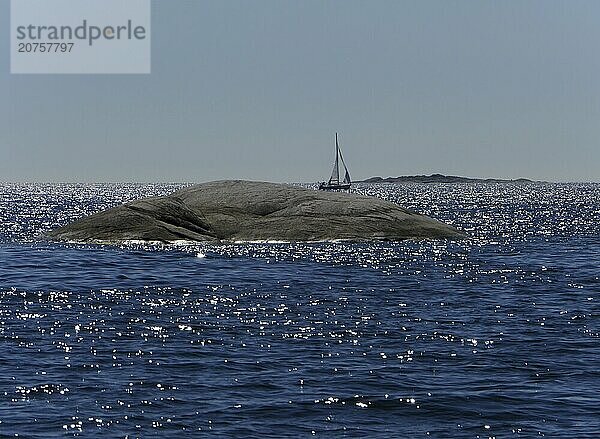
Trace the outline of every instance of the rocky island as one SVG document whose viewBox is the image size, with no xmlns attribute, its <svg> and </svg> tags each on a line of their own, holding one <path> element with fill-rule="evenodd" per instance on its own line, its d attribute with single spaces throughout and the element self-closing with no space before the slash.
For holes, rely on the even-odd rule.
<svg viewBox="0 0 600 439">
<path fill-rule="evenodd" d="M 533 183 L 534 181 L 526 178 L 512 179 L 482 178 L 475 178 L 456 176 L 452 176 L 440 174 L 434 174 L 430 175 L 415 175 L 409 176 L 389 177 L 385 178 L 381 177 L 372 177 L 362 181 L 362 183 Z"/>
<path fill-rule="evenodd" d="M 436 220 L 402 208 L 396 204 L 377 198 L 350 193 L 318 191 L 282 184 L 242 181 L 219 181 L 187 187 L 167 196 L 142 199 L 85 217 L 49 233 L 50 239 L 84 242 L 120 242 L 134 240 L 170 242 L 179 240 L 202 241 L 308 241 L 331 240 L 402 240 L 412 238 L 459 238 L 464 235 L 456 229 Z"/>
</svg>

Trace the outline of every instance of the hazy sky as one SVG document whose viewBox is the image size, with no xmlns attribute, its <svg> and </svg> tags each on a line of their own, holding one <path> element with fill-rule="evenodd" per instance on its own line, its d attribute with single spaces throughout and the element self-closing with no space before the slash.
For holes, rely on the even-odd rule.
<svg viewBox="0 0 600 439">
<path fill-rule="evenodd" d="M 384 176 L 434 172 L 487 177 L 526 177 L 559 181 L 600 181 L 600 1 L 373 0 L 157 0 L 153 2 L 152 75 L 11 75 L 9 61 L 9 0 L 0 0 L 0 181 L 204 181 L 227 178 L 281 181 L 314 181 L 327 178 L 331 166 L 335 130 L 339 131 L 346 160 L 355 179 L 378 175 Z"/>
</svg>

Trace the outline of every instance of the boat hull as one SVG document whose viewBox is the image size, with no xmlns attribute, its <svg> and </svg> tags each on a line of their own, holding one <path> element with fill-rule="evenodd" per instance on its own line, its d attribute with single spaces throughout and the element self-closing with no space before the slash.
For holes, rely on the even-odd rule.
<svg viewBox="0 0 600 439">
<path fill-rule="evenodd" d="M 319 190 L 346 190 L 350 189 L 351 185 L 351 183 L 330 184 L 328 183 L 321 183 L 319 186 Z"/>
</svg>

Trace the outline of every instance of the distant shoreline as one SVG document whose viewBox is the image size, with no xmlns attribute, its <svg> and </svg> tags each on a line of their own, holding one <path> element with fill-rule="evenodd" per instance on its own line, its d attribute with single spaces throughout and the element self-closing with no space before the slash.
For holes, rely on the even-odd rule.
<svg viewBox="0 0 600 439">
<path fill-rule="evenodd" d="M 440 174 L 433 174 L 431 175 L 417 175 L 409 176 L 389 177 L 385 178 L 381 177 L 372 177 L 358 182 L 361 183 L 538 183 L 539 181 L 532 180 L 524 178 L 513 179 L 481 178 L 473 178 L 458 176 L 451 176 Z"/>
</svg>

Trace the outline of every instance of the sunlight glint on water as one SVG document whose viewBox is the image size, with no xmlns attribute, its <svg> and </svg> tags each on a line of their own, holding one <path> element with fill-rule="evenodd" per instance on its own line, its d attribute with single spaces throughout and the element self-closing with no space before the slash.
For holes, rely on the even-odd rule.
<svg viewBox="0 0 600 439">
<path fill-rule="evenodd" d="M 431 241 L 392 243 L 355 243 L 184 245 L 169 246 L 134 244 L 122 248 L 44 243 L 42 233 L 81 216 L 143 196 L 166 194 L 181 186 L 123 184 L 71 185 L 1 184 L 0 193 L 0 435 L 32 437 L 67 435 L 147 436 L 152 435 L 196 435 L 203 432 L 232 437 L 297 436 L 440 437 L 591 437 L 599 434 L 600 348 L 600 185 L 535 184 L 359 185 L 358 192 L 380 196 L 467 230 L 471 238 L 460 242 Z"/>
</svg>

